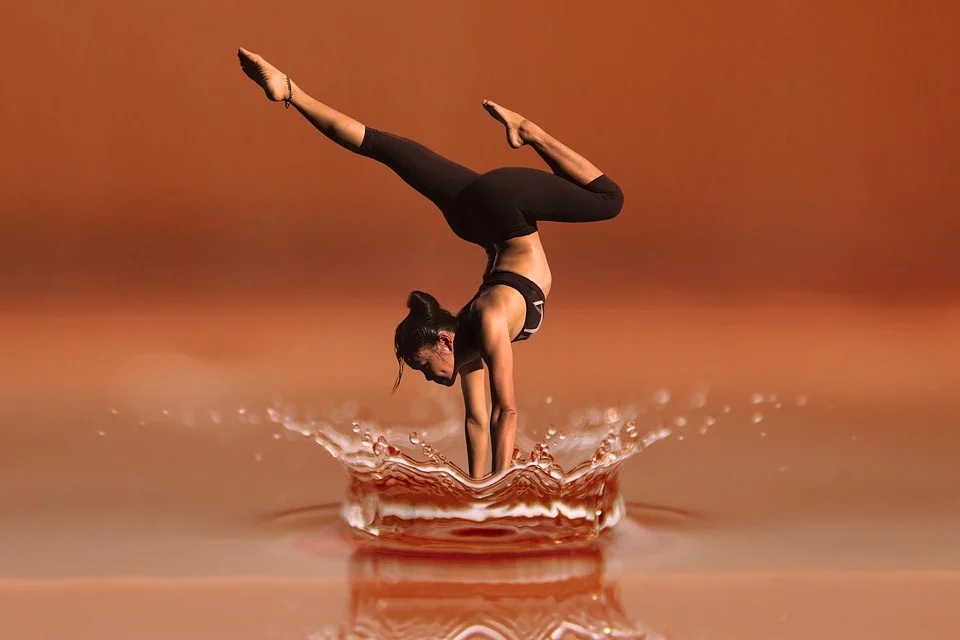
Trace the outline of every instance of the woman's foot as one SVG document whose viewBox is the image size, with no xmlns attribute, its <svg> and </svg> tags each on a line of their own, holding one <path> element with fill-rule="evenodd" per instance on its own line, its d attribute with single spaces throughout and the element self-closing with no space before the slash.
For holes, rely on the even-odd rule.
<svg viewBox="0 0 960 640">
<path fill-rule="evenodd" d="M 241 67 L 245 74 L 260 86 L 271 101 L 282 101 L 291 98 L 292 84 L 288 90 L 287 76 L 266 61 L 259 55 L 241 48 L 237 51 Z"/>
<path fill-rule="evenodd" d="M 515 149 L 532 142 L 537 130 L 536 125 L 519 114 L 509 110 L 489 100 L 483 100 L 483 106 L 493 117 L 505 126 L 508 144 Z"/>
</svg>

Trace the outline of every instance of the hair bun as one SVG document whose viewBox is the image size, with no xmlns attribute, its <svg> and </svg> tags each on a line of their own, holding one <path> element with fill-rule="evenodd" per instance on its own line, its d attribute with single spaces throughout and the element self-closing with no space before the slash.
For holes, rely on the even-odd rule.
<svg viewBox="0 0 960 640">
<path fill-rule="evenodd" d="M 440 305 L 436 299 L 430 294 L 420 291 L 412 291 L 407 302 L 407 306 L 413 316 L 428 318 L 434 316 Z"/>
</svg>

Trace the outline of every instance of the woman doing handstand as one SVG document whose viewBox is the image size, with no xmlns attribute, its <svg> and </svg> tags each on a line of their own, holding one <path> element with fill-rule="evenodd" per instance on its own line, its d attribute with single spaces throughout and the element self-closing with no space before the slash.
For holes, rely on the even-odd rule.
<svg viewBox="0 0 960 640">
<path fill-rule="evenodd" d="M 480 174 L 440 156 L 416 142 L 365 125 L 310 97 L 291 79 L 256 54 L 240 48 L 238 54 L 243 71 L 263 89 L 270 100 L 292 105 L 319 131 L 344 148 L 383 163 L 439 208 L 456 236 L 485 248 L 487 261 L 480 289 L 456 315 L 441 307 L 432 295 L 414 290 L 408 300 L 409 313 L 395 331 L 395 351 L 400 370 L 394 389 L 400 382 L 404 365 L 422 372 L 426 380 L 452 387 L 459 373 L 465 408 L 465 430 L 470 475 L 481 479 L 488 450 L 492 446 L 492 473 L 508 468 L 513 456 L 518 414 L 514 391 L 512 343 L 530 338 L 540 327 L 552 279 L 537 229 L 538 221 L 586 222 L 612 219 L 621 211 L 624 197 L 619 187 L 599 169 L 522 116 L 491 101 L 483 101 L 483 107 L 506 128 L 507 144 L 515 149 L 528 144 L 541 156 L 554 173 L 529 168 L 507 167 Z M 489 370 L 492 407 L 487 417 L 484 366 Z"/>
</svg>

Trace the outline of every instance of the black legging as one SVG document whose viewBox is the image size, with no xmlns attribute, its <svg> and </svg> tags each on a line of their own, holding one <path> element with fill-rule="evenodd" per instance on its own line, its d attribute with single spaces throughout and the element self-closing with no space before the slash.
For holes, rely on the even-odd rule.
<svg viewBox="0 0 960 640">
<path fill-rule="evenodd" d="M 443 213 L 450 227 L 459 237 L 487 248 L 511 238 L 537 232 L 537 221 L 588 222 L 612 219 L 619 213 L 623 204 L 623 194 L 619 187 L 604 174 L 585 185 L 576 184 L 570 177 L 530 168 L 507 167 L 481 174 L 448 160 L 414 141 L 366 126 L 365 137 L 356 152 L 385 164 L 418 192 L 433 202 Z"/>
</svg>

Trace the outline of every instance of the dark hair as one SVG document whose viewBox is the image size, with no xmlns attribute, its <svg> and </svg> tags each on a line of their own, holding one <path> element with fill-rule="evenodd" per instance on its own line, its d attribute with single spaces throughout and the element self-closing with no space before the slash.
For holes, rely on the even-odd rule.
<svg viewBox="0 0 960 640">
<path fill-rule="evenodd" d="M 409 313 L 398 325 L 395 334 L 395 353 L 400 367 L 393 391 L 399 386 L 402 375 L 404 362 L 408 363 L 422 348 L 433 346 L 438 340 L 440 331 L 455 332 L 457 323 L 454 315 L 439 305 L 438 301 L 430 294 L 420 291 L 412 291 L 407 301 Z"/>
</svg>

